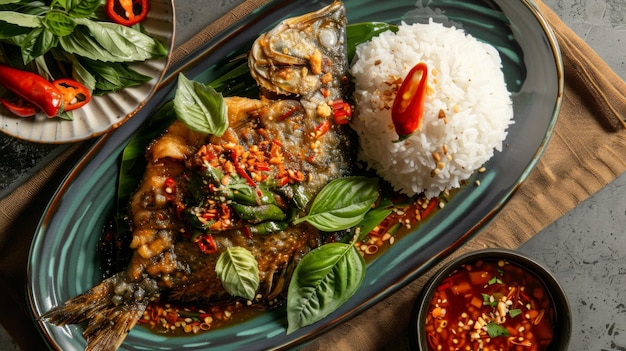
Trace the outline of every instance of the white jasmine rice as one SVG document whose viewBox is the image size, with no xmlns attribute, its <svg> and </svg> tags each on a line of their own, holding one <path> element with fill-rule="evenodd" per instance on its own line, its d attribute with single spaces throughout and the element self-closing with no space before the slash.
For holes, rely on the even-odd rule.
<svg viewBox="0 0 626 351">
<path fill-rule="evenodd" d="M 400 25 L 398 33 L 386 32 L 357 47 L 356 55 L 351 66 L 351 73 L 356 80 L 355 91 L 357 110 L 351 124 L 359 136 L 359 158 L 386 180 L 397 190 L 409 195 L 424 193 L 428 197 L 438 196 L 443 190 L 457 188 L 488 160 L 493 156 L 494 150 L 501 151 L 507 128 L 513 121 L 513 112 L 510 94 L 507 90 L 498 51 L 488 44 L 482 43 L 460 30 L 432 22 L 428 24 Z M 393 126 L 390 109 L 402 80 L 413 66 L 424 61 L 428 66 L 428 85 L 421 128 L 408 139 L 400 142 Z"/>
</svg>

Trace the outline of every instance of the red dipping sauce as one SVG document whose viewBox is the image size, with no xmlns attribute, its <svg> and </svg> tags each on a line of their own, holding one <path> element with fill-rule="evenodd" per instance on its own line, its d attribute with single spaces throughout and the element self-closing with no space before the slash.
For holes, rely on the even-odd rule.
<svg viewBox="0 0 626 351">
<path fill-rule="evenodd" d="M 518 265 L 502 260 L 479 260 L 474 262 L 465 264 L 453 272 L 442 281 L 435 292 L 428 308 L 425 329 L 428 339 L 428 346 L 430 351 L 449 350 L 466 350 L 485 351 L 508 350 L 533 351 L 546 350 L 553 339 L 555 315 L 551 297 L 540 280 L 534 275 Z"/>
</svg>

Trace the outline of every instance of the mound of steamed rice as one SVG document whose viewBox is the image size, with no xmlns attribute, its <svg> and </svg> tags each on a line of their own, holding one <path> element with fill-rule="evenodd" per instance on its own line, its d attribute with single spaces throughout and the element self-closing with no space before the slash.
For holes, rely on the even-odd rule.
<svg viewBox="0 0 626 351">
<path fill-rule="evenodd" d="M 357 109 L 351 124 L 360 138 L 358 157 L 390 183 L 396 190 L 411 196 L 422 192 L 428 197 L 438 196 L 444 190 L 457 188 L 488 160 L 493 156 L 495 150 L 501 151 L 507 128 L 512 123 L 513 113 L 511 98 L 506 86 L 498 52 L 488 44 L 482 43 L 458 29 L 448 28 L 436 23 L 400 25 L 398 33 L 386 32 L 357 47 L 356 55 L 351 65 L 351 73 L 355 79 L 355 97 Z M 400 142 L 393 126 L 390 109 L 402 80 L 413 66 L 424 61 L 428 66 L 428 84 L 421 128 L 408 139 Z"/>
</svg>

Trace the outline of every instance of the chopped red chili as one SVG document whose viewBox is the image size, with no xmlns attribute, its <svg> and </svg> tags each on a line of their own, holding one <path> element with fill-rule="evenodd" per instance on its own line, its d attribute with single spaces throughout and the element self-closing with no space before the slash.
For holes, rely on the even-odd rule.
<svg viewBox="0 0 626 351">
<path fill-rule="evenodd" d="M 260 171 L 271 171 L 271 168 L 269 164 L 265 162 L 258 162 L 255 164 L 255 168 Z"/>
<path fill-rule="evenodd" d="M 425 218 L 426 217 L 435 210 L 438 206 L 439 202 L 438 198 L 434 198 L 430 199 L 428 204 L 426 208 L 421 211 L 421 218 Z"/>
<path fill-rule="evenodd" d="M 325 134 L 325 133 L 329 131 L 331 126 L 329 120 L 326 119 L 316 127 L 315 133 L 315 137 L 318 138 Z"/>
<path fill-rule="evenodd" d="M 127 26 L 131 26 L 140 22 L 147 17 L 149 7 L 148 0 L 107 0 L 106 5 L 106 12 L 108 17 L 113 21 L 119 24 Z"/>
<path fill-rule="evenodd" d="M 212 254 L 217 252 L 217 246 L 211 234 L 206 234 L 199 236 L 197 241 L 196 242 L 202 253 L 207 254 Z"/>
<path fill-rule="evenodd" d="M 282 121 L 294 114 L 295 112 L 299 110 L 299 108 L 295 107 L 289 110 L 285 113 L 277 118 L 277 121 L 281 122 Z"/>
<path fill-rule="evenodd" d="M 38 108 L 33 105 L 22 98 L 19 97 L 10 101 L 4 98 L 1 98 L 0 101 L 3 107 L 15 115 L 21 117 L 30 117 L 35 115 L 38 110 Z"/>
<path fill-rule="evenodd" d="M 236 149 L 232 149 L 231 152 L 231 156 L 233 163 L 233 164 L 238 175 L 245 179 L 250 186 L 255 187 L 256 187 L 256 183 L 254 181 L 242 167 L 240 166 Z"/>
<path fill-rule="evenodd" d="M 393 124 L 399 137 L 398 141 L 402 141 L 412 135 L 420 127 L 423 116 L 424 103 L 426 92 L 426 88 L 428 68 L 424 62 L 420 62 L 412 68 L 403 82 L 398 91 L 391 110 Z"/>
<path fill-rule="evenodd" d="M 247 226 L 243 226 L 243 229 L 242 227 L 245 236 L 247 237 L 245 238 L 250 238 L 252 237 L 252 233 L 249 227 Z"/>
<path fill-rule="evenodd" d="M 164 185 L 164 195 L 168 202 L 169 201 L 174 201 L 176 198 L 176 181 L 172 178 L 169 177 L 165 180 Z"/>
<path fill-rule="evenodd" d="M 344 101 L 339 99 L 334 101 L 332 105 L 333 111 L 334 120 L 335 124 L 348 124 L 351 119 L 352 115 L 352 111 L 351 107 L 348 103 Z"/>
<path fill-rule="evenodd" d="M 79 108 L 84 106 L 89 102 L 91 98 L 91 94 L 89 90 L 85 86 L 78 82 L 72 79 L 68 78 L 61 78 L 63 79 L 58 79 L 52 82 L 55 87 L 60 91 L 63 97 L 64 104 L 63 107 L 65 111 L 71 111 Z"/>
</svg>

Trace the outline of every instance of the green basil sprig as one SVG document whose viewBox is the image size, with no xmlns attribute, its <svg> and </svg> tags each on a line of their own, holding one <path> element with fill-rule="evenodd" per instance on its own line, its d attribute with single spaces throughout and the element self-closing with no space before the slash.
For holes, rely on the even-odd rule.
<svg viewBox="0 0 626 351">
<path fill-rule="evenodd" d="M 228 129 L 227 107 L 221 94 L 211 87 L 188 79 L 181 73 L 178 78 L 178 85 L 174 100 L 174 107 L 177 117 L 190 129 L 198 132 L 220 136 Z"/>
<path fill-rule="evenodd" d="M 306 216 L 297 219 L 293 222 L 296 224 L 306 221 L 318 229 L 326 232 L 339 231 L 353 227 L 360 223 L 364 216 L 374 203 L 379 196 L 378 189 L 379 178 L 374 178 L 359 176 L 353 176 L 336 179 L 328 183 L 319 193 L 313 201 L 310 211 Z"/>
<path fill-rule="evenodd" d="M 39 1 L 32 2 L 7 0 L 0 2 L 0 48 L 4 55 L 0 59 L 4 64 L 40 73 L 45 72 L 50 80 L 58 78 L 54 73 L 64 74 L 64 63 L 72 64 L 72 76 L 98 95 L 115 91 L 149 81 L 151 78 L 129 68 L 130 63 L 165 57 L 168 52 L 159 41 L 142 32 L 139 26 L 129 27 L 109 22 L 98 10 L 102 5 L 101 0 L 56 0 L 49 4 Z M 103 64 L 110 64 L 111 70 L 101 68 Z M 122 72 L 116 76 L 112 70 Z"/>
<path fill-rule="evenodd" d="M 225 290 L 232 296 L 238 296 L 252 301 L 256 295 L 256 292 L 259 286 L 259 277 L 258 264 L 255 258 L 250 251 L 242 247 L 232 247 L 221 253 L 215 268 L 217 274 L 222 283 Z"/>
<path fill-rule="evenodd" d="M 300 328 L 318 321 L 334 311 L 352 296 L 361 284 L 365 274 L 365 263 L 364 259 L 353 245 L 342 243 L 330 243 L 317 248 L 306 254 L 296 267 L 288 289 L 287 306 L 287 314 L 288 322 L 287 335 Z"/>
</svg>

